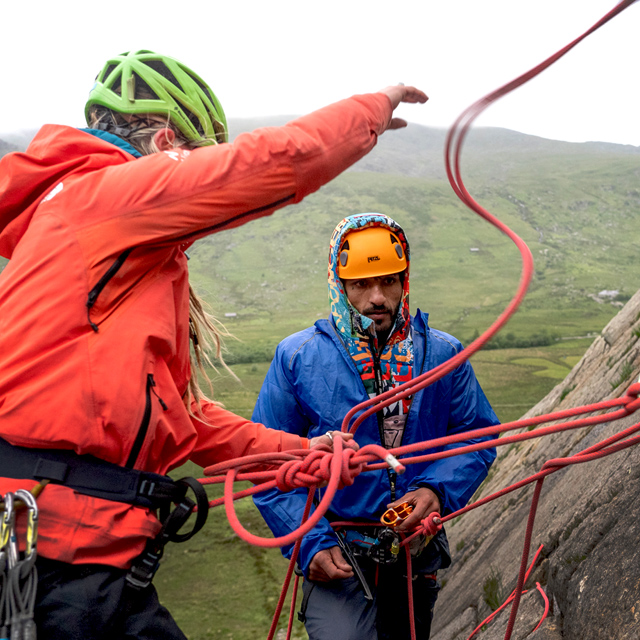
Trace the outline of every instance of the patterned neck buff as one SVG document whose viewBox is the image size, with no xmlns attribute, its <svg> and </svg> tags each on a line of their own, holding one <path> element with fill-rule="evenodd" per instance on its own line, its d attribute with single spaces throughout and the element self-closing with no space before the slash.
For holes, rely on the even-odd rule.
<svg viewBox="0 0 640 640">
<path fill-rule="evenodd" d="M 339 223 L 333 233 L 330 244 L 328 275 L 328 287 L 333 321 L 359 373 L 369 397 L 373 397 L 411 380 L 414 358 L 410 327 L 409 296 L 409 268 L 410 256 L 408 243 L 401 227 L 389 217 L 375 212 L 347 217 Z M 381 225 L 396 234 L 402 244 L 407 260 L 407 268 L 404 275 L 403 293 L 393 327 L 381 353 L 373 321 L 359 313 L 349 302 L 342 282 L 337 274 L 338 256 L 345 235 L 352 230 Z M 384 445 L 390 447 L 399 446 L 412 397 L 408 397 L 383 409 Z"/>
</svg>

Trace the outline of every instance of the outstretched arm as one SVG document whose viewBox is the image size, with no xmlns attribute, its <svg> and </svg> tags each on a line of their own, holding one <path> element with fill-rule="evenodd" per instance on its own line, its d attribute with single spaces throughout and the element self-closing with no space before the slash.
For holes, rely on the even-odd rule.
<svg viewBox="0 0 640 640">
<path fill-rule="evenodd" d="M 101 189 L 110 199 L 101 218 L 96 219 L 95 181 L 80 178 L 74 185 L 74 203 L 86 202 L 94 222 L 81 232 L 81 240 L 92 243 L 93 253 L 117 254 L 129 247 L 152 244 L 189 242 L 199 237 L 237 226 L 299 201 L 334 178 L 369 152 L 384 131 L 407 125 L 403 120 L 393 118 L 393 110 L 402 102 L 426 102 L 427 96 L 413 87 L 387 87 L 377 93 L 352 97 L 296 119 L 282 127 L 270 127 L 239 135 L 233 143 L 205 147 L 189 152 L 179 148 L 112 165 L 101 172 Z M 86 211 L 78 210 L 78 218 L 83 221 L 89 217 Z"/>
</svg>

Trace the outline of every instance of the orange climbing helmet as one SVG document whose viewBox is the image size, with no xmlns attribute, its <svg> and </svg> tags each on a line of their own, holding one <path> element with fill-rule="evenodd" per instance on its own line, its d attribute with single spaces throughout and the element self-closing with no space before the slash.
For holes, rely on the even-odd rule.
<svg viewBox="0 0 640 640">
<path fill-rule="evenodd" d="M 338 275 L 341 279 L 358 279 L 382 276 L 402 272 L 407 268 L 406 256 L 398 236 L 387 228 L 376 226 L 349 231 L 345 236 L 339 252 L 337 269 Z"/>
</svg>

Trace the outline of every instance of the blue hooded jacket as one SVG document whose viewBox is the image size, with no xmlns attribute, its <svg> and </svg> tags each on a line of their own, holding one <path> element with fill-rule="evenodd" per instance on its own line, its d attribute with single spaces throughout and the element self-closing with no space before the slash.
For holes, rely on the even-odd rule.
<svg viewBox="0 0 640 640">
<path fill-rule="evenodd" d="M 352 407 L 368 399 L 363 382 L 332 316 L 331 320 L 319 320 L 311 327 L 284 339 L 278 347 L 260 392 L 252 419 L 268 426 L 311 438 L 340 428 L 343 418 Z M 429 487 L 438 495 L 444 515 L 463 507 L 484 479 L 495 457 L 495 448 L 429 462 L 408 465 L 405 473 L 396 477 L 396 495 L 392 498 L 389 475 L 385 469 L 361 473 L 352 485 L 339 490 L 331 505 L 330 520 L 377 520 L 392 500 L 420 487 Z M 415 443 L 492 425 L 499 422 L 480 386 L 468 361 L 446 376 L 414 395 L 407 417 L 401 444 Z M 428 328 L 428 315 L 419 311 L 410 321 L 414 357 L 413 378 L 432 369 L 456 355 L 463 347 L 457 339 L 443 332 Z M 275 536 L 286 535 L 300 525 L 307 492 L 300 490 L 284 493 L 273 490 L 255 495 L 254 501 Z M 328 519 L 324 519 L 302 540 L 299 563 L 306 576 L 312 558 L 319 551 L 336 545 L 337 541 Z M 355 438 L 360 446 L 372 443 L 381 444 L 377 418 L 373 414 L 358 427 Z M 479 441 L 470 439 L 446 448 L 456 448 Z M 283 548 L 283 554 L 289 558 L 293 545 Z"/>
</svg>

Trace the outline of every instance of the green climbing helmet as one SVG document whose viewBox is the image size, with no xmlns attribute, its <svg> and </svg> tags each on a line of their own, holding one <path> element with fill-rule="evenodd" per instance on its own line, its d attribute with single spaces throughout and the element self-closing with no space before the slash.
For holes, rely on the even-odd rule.
<svg viewBox="0 0 640 640">
<path fill-rule="evenodd" d="M 134 114 L 157 114 L 166 118 L 190 141 L 200 140 L 204 137 L 212 138 L 219 142 L 227 142 L 227 124 L 224 112 L 215 95 L 204 81 L 190 69 L 175 59 L 146 50 L 132 51 L 110 58 L 97 76 L 85 107 L 85 116 L 89 123 L 89 110 L 94 105 L 101 105 L 119 113 Z"/>
</svg>

